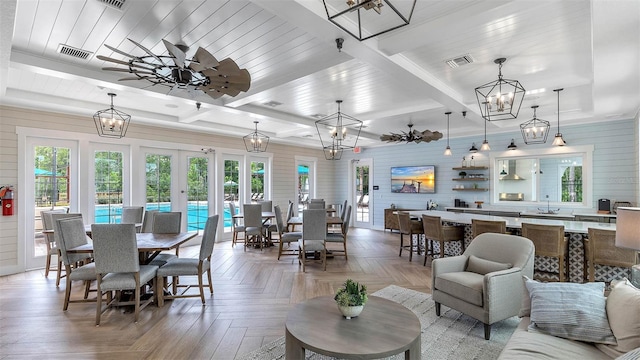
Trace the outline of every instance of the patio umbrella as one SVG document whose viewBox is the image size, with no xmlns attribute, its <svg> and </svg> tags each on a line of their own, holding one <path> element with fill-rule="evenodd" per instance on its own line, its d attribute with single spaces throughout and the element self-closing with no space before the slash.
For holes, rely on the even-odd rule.
<svg viewBox="0 0 640 360">
<path fill-rule="evenodd" d="M 225 186 L 234 186 L 238 185 L 237 183 L 231 180 L 229 180 L 225 182 L 224 185 Z"/>
</svg>

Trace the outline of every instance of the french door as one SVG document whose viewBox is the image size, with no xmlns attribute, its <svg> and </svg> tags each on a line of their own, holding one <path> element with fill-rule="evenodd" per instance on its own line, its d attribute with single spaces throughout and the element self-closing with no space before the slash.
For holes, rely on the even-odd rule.
<svg viewBox="0 0 640 360">
<path fill-rule="evenodd" d="M 295 169 L 297 196 L 295 198 L 296 203 L 294 207 L 297 216 L 301 216 L 303 211 L 307 206 L 309 200 L 316 197 L 315 171 L 316 165 L 316 160 L 310 158 L 296 157 L 296 171 Z"/>
<path fill-rule="evenodd" d="M 372 159 L 362 159 L 351 163 L 350 179 L 351 183 L 352 204 L 352 217 L 355 227 L 371 228 L 373 219 L 373 199 L 371 186 L 372 172 L 373 166 Z"/>
</svg>

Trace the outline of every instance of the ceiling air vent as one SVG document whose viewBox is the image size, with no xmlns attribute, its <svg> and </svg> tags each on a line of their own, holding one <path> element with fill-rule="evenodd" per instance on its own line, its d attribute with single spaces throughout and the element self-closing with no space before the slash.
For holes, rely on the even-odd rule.
<svg viewBox="0 0 640 360">
<path fill-rule="evenodd" d="M 93 53 L 91 52 L 86 50 L 75 48 L 65 44 L 60 44 L 57 50 L 60 54 L 66 55 L 85 60 Z"/>
<path fill-rule="evenodd" d="M 465 65 L 475 62 L 471 55 L 467 54 L 461 56 L 446 60 L 445 62 L 452 68 L 456 68 Z"/>
<path fill-rule="evenodd" d="M 277 101 L 272 101 L 274 100 L 263 103 L 263 105 L 270 107 L 276 107 L 281 105 L 283 104 Z"/>
<path fill-rule="evenodd" d="M 116 9 L 121 10 L 126 0 L 98 0 L 99 2 L 104 4 L 108 6 Z"/>
</svg>

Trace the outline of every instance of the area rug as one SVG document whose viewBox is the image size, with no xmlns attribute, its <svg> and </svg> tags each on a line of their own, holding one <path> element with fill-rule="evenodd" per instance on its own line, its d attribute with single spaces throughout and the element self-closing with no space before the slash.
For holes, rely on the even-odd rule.
<svg viewBox="0 0 640 360">
<path fill-rule="evenodd" d="M 434 302 L 429 294 L 391 285 L 371 294 L 400 303 L 415 313 L 420 320 L 422 331 L 421 341 L 422 359 L 430 359 L 442 360 L 447 359 L 464 360 L 468 359 L 487 360 L 496 359 L 513 333 L 519 321 L 516 316 L 494 324 L 490 340 L 484 340 L 484 327 L 482 323 L 457 311 L 442 306 L 441 317 L 436 316 Z M 243 360 L 261 360 L 284 359 L 285 343 L 284 337 L 277 340 L 239 358 Z M 326 360 L 334 358 L 306 351 L 306 359 L 315 360 Z M 404 354 L 400 354 L 387 359 L 404 359 Z"/>
</svg>

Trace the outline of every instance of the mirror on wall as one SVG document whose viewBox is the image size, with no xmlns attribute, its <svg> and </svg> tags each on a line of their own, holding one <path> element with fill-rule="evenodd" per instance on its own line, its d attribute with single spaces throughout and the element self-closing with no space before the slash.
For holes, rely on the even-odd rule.
<svg viewBox="0 0 640 360">
<path fill-rule="evenodd" d="M 495 193 L 494 198 L 496 203 L 505 204 L 512 202 L 537 202 L 557 204 L 587 204 L 587 194 L 585 190 L 585 180 L 589 178 L 590 166 L 586 160 L 591 158 L 584 153 L 567 153 L 563 154 L 538 155 L 511 157 L 507 156 L 494 158 L 494 185 Z"/>
</svg>

